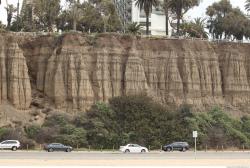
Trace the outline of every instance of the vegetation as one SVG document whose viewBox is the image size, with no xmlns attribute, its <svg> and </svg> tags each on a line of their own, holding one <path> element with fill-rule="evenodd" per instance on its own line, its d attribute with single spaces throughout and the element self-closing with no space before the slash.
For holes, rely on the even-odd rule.
<svg viewBox="0 0 250 168">
<path fill-rule="evenodd" d="M 7 28 L 9 28 L 10 27 L 13 16 L 13 14 L 17 11 L 17 7 L 16 9 L 11 3 L 11 5 L 7 5 L 6 9 L 5 7 L 7 14 Z"/>
<path fill-rule="evenodd" d="M 137 6 L 141 9 L 139 10 L 143 10 L 145 12 L 146 18 L 146 35 L 149 35 L 149 14 L 151 13 L 153 5 L 155 7 L 156 7 L 158 3 L 158 1 L 156 0 L 136 0 L 136 6 Z"/>
<path fill-rule="evenodd" d="M 136 95 L 134 96 L 126 96 L 111 98 L 108 104 L 102 103 L 97 103 L 85 113 L 81 113 L 74 117 L 62 114 L 57 114 L 49 115 L 43 125 L 32 125 L 14 128 L 0 128 L 0 140 L 11 139 L 19 139 L 22 144 L 27 144 L 32 148 L 36 143 L 40 144 L 56 142 L 60 142 L 75 147 L 89 147 L 99 149 L 111 149 L 127 143 L 138 143 L 154 149 L 159 149 L 161 145 L 178 141 L 187 141 L 193 147 L 192 130 L 198 130 L 198 147 L 204 149 L 205 146 L 215 149 L 218 146 L 224 146 L 224 148 L 237 147 L 242 148 L 243 144 L 246 148 L 250 148 L 250 116 L 245 116 L 240 119 L 234 119 L 226 114 L 220 108 L 215 108 L 207 112 L 197 113 L 193 113 L 191 107 L 184 105 L 176 110 L 166 107 L 154 102 L 152 99 L 144 95 Z"/>
<path fill-rule="evenodd" d="M 146 146 L 151 146 L 151 148 L 158 148 L 163 144 L 175 141 L 187 141 L 192 145 L 193 143 L 192 130 L 196 130 L 199 132 L 198 145 L 203 147 L 206 145 L 215 149 L 217 145 L 224 145 L 224 147 L 240 147 L 244 145 L 249 147 L 250 143 L 249 130 L 250 122 L 248 117 L 244 117 L 240 120 L 233 119 L 227 115 L 218 108 L 216 108 L 206 113 L 193 114 L 189 106 L 184 106 L 176 111 L 169 111 L 162 106 L 154 102 L 150 98 L 143 96 L 131 96 L 119 97 L 111 99 L 109 105 L 101 103 L 95 104 L 87 114 L 87 119 L 88 121 L 85 128 L 88 130 L 87 138 L 89 143 L 93 146 L 100 145 L 109 148 L 114 144 L 139 143 Z"/>
<path fill-rule="evenodd" d="M 246 12 L 250 12 L 250 0 L 246 0 L 245 5 L 245 9 L 248 11 Z"/>
<path fill-rule="evenodd" d="M 245 16 L 243 12 L 238 8 L 233 8 L 229 0 L 222 0 L 220 1 L 215 3 L 208 7 L 206 12 L 209 17 L 208 24 L 208 28 L 213 38 L 220 39 L 225 38 L 223 39 L 228 39 L 235 40 L 233 39 L 242 40 L 243 38 L 244 37 L 249 38 L 250 26 L 249 28 L 250 23 L 249 19 Z"/>
<path fill-rule="evenodd" d="M 191 37 L 200 38 L 208 38 L 208 34 L 205 30 L 205 25 L 206 27 L 205 22 L 207 20 L 200 18 L 195 18 L 193 21 L 189 22 L 184 22 L 181 26 L 181 28 L 183 32 L 183 34 L 186 34 Z"/>
<path fill-rule="evenodd" d="M 37 0 L 34 6 L 34 13 L 37 17 L 37 29 L 40 30 L 52 32 L 53 30 L 53 26 L 58 15 L 59 15 L 60 9 L 60 0 Z"/>
<path fill-rule="evenodd" d="M 166 18 L 166 22 L 165 20 L 166 24 L 165 26 L 166 28 L 166 36 L 170 35 L 169 34 L 169 10 L 170 6 L 171 2 L 170 4 L 171 0 L 164 0 L 162 5 L 163 7 Z"/>
<path fill-rule="evenodd" d="M 7 27 L 3 24 L 2 23 L 0 20 L 0 32 L 4 31 L 6 28 Z"/>
<path fill-rule="evenodd" d="M 67 3 L 62 7 L 60 4 L 60 0 L 37 0 L 33 7 L 27 4 L 20 14 L 19 9 L 12 4 L 8 4 L 6 8 L 7 16 L 7 26 L 0 25 L 0 31 L 6 30 L 15 31 L 44 31 L 48 32 L 61 31 L 68 31 L 73 30 L 91 33 L 112 32 L 122 32 L 122 26 L 115 6 L 112 0 L 90 0 L 87 2 L 82 2 L 79 0 L 66 0 Z M 149 34 L 149 17 L 153 7 L 163 9 L 166 16 L 166 35 L 168 35 L 169 22 L 174 31 L 174 35 L 183 36 L 187 36 L 199 38 L 206 38 L 211 37 L 215 39 L 240 40 L 244 38 L 249 39 L 250 37 L 250 21 L 248 16 L 238 8 L 233 8 L 229 0 L 221 0 L 208 7 L 206 13 L 209 18 L 197 18 L 191 21 L 185 20 L 184 15 L 192 8 L 200 4 L 201 0 L 164 0 L 163 2 L 156 0 L 135 0 L 136 4 L 146 15 L 146 34 Z M 126 33 L 135 34 L 139 34 L 142 32 L 140 24 L 131 23 L 126 26 Z M 245 5 L 245 11 L 250 12 L 250 1 L 246 0 Z M 176 20 L 177 24 L 172 24 L 175 22 L 169 20 L 170 17 Z"/>
<path fill-rule="evenodd" d="M 172 12 L 176 14 L 177 20 L 177 35 L 180 35 L 180 30 L 181 20 L 183 19 L 183 15 L 190 9 L 195 6 L 199 5 L 200 1 L 201 0 L 169 0 L 167 4 L 167 7 L 171 9 Z"/>
<path fill-rule="evenodd" d="M 135 35 L 140 35 L 141 33 L 142 26 L 140 24 L 136 23 L 132 23 L 128 25 L 127 29 L 128 33 Z"/>
</svg>

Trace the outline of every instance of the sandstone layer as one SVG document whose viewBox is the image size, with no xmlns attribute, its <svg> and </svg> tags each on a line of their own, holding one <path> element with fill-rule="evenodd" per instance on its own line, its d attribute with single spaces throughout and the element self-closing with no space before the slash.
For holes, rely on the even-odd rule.
<svg viewBox="0 0 250 168">
<path fill-rule="evenodd" d="M 5 102 L 10 102 L 14 106 L 19 109 L 23 110 L 28 108 L 30 107 L 31 99 L 31 90 L 30 79 L 28 73 L 27 63 L 22 51 L 19 46 L 19 44 L 15 41 L 13 37 L 6 37 L 0 36 L 0 104 L 4 103 Z"/>
<path fill-rule="evenodd" d="M 51 101 L 51 105 L 57 109 L 85 111 L 95 102 L 100 101 L 107 102 L 111 97 L 123 95 L 145 93 L 152 97 L 157 101 L 163 104 L 172 104 L 177 105 L 186 104 L 190 104 L 199 110 L 204 110 L 213 106 L 220 106 L 242 111 L 250 114 L 248 106 L 250 102 L 250 44 L 237 44 L 233 43 L 217 44 L 204 41 L 153 39 L 139 38 L 126 36 L 112 35 L 99 35 L 94 37 L 75 33 L 77 34 L 67 34 L 59 37 L 53 36 L 40 36 L 29 38 L 25 37 L 0 35 L 1 43 L 0 91 L 1 95 L 0 103 L 3 101 L 8 101 L 13 104 L 16 108 L 23 109 L 29 108 L 32 98 L 32 92 L 37 91 L 44 94 L 45 98 Z"/>
</svg>

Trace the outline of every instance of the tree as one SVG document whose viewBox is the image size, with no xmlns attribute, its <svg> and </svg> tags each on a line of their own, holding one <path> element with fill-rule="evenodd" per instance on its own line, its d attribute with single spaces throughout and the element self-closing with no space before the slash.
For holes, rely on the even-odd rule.
<svg viewBox="0 0 250 168">
<path fill-rule="evenodd" d="M 146 34 L 149 35 L 149 14 L 151 13 L 153 5 L 155 7 L 156 7 L 158 3 L 158 1 L 156 0 L 136 0 L 136 6 L 140 8 L 141 11 L 143 9 L 146 15 Z"/>
<path fill-rule="evenodd" d="M 245 8 L 247 12 L 250 12 L 250 0 L 246 0 L 245 4 Z"/>
<path fill-rule="evenodd" d="M 60 0 L 37 0 L 35 1 L 34 10 L 34 14 L 37 16 L 39 28 L 40 26 L 42 30 L 43 30 L 51 32 L 53 31 L 53 26 L 55 23 L 57 17 L 58 17 L 60 10 Z"/>
<path fill-rule="evenodd" d="M 207 8 L 207 12 L 206 13 L 209 17 L 208 24 L 209 32 L 212 34 L 213 38 L 222 39 L 224 35 L 225 40 L 226 39 L 233 39 L 242 40 L 244 36 L 249 39 L 249 27 L 250 21 L 249 20 L 239 8 L 233 8 L 229 0 L 221 0 L 221 1 L 214 3 L 210 6 Z"/>
<path fill-rule="evenodd" d="M 70 31 L 68 30 L 72 29 L 71 26 L 71 18 L 68 10 L 61 10 L 58 16 L 55 21 L 55 22 L 57 29 L 57 30 L 66 31 Z"/>
<path fill-rule="evenodd" d="M 121 30 L 121 24 L 118 17 L 116 12 L 115 7 L 111 0 L 102 0 L 85 2 L 81 3 L 77 1 L 69 0 L 68 0 L 69 4 L 69 8 L 61 12 L 60 16 L 59 16 L 61 19 L 58 18 L 57 23 L 58 26 L 63 27 L 67 29 L 69 28 L 80 31 L 89 32 L 116 32 L 120 30 Z M 77 4 L 77 8 L 73 6 Z"/>
<path fill-rule="evenodd" d="M 238 40 L 242 40 L 243 38 L 246 34 L 246 29 L 247 29 L 246 25 L 249 21 L 245 16 L 240 10 L 241 9 L 235 8 L 224 17 L 223 22 L 224 27 L 223 25 L 224 30 L 225 38 L 229 38 L 228 39 L 232 36 L 234 37 L 233 39 L 234 41 L 234 38 Z"/>
<path fill-rule="evenodd" d="M 99 5 L 95 6 L 97 7 L 97 10 L 99 10 L 103 18 L 104 24 L 104 31 L 111 32 L 115 32 L 121 30 L 121 23 L 119 19 L 118 20 L 119 16 L 117 14 L 114 4 L 111 0 L 99 0 L 99 1 L 95 3 Z"/>
<path fill-rule="evenodd" d="M 24 26 L 22 21 L 20 17 L 21 16 L 18 16 L 16 15 L 13 20 L 11 25 L 9 29 L 11 31 L 17 32 L 21 31 Z"/>
<path fill-rule="evenodd" d="M 102 103 L 98 103 L 91 108 L 87 113 L 87 121 L 88 121 L 85 125 L 85 129 L 87 130 L 87 134 L 88 140 L 91 146 L 102 145 L 103 147 L 110 148 L 115 144 L 119 145 L 123 144 L 136 142 L 147 146 L 149 145 L 153 148 L 159 148 L 160 145 L 164 143 L 169 143 L 175 138 L 176 140 L 180 139 L 180 134 L 176 135 L 177 133 L 173 130 L 181 128 L 175 124 L 175 118 L 172 113 L 166 111 L 165 107 L 155 102 L 150 98 L 144 95 L 127 96 L 117 97 L 110 99 L 109 105 Z"/>
<path fill-rule="evenodd" d="M 77 25 L 82 16 L 82 12 L 80 0 L 67 0 L 65 1 L 69 2 L 69 16 L 70 16 L 72 20 L 73 30 L 76 31 L 77 29 Z"/>
<path fill-rule="evenodd" d="M 7 8 L 6 6 L 5 8 L 7 12 L 7 28 L 8 30 L 11 25 L 12 20 L 13 16 L 14 13 L 17 12 L 17 8 L 16 8 L 11 4 L 12 5 L 7 4 Z"/>
<path fill-rule="evenodd" d="M 169 29 L 168 30 L 169 24 L 169 12 L 170 4 L 170 0 L 164 0 L 163 5 L 164 10 L 166 18 L 166 34 L 168 37 L 168 33 Z"/>
<path fill-rule="evenodd" d="M 190 37 L 203 38 L 208 38 L 208 34 L 205 30 L 206 26 L 205 23 L 206 19 L 199 18 L 195 18 L 193 21 L 184 23 L 181 26 L 181 27 L 184 33 L 187 33 Z"/>
<path fill-rule="evenodd" d="M 22 30 L 25 31 L 33 31 L 37 30 L 35 28 L 33 18 L 34 20 L 33 10 L 33 6 L 29 4 L 24 5 L 26 6 L 22 6 L 22 11 L 20 17 L 20 19 L 22 23 Z"/>
<path fill-rule="evenodd" d="M 113 110 L 107 105 L 103 103 L 96 103 L 87 113 L 87 120 L 85 124 L 83 124 L 85 128 L 87 131 L 87 137 L 89 144 L 90 145 L 94 147 L 98 147 L 102 146 L 108 148 L 112 148 L 112 146 L 116 143 L 120 143 L 117 135 L 118 133 L 118 127 L 117 122 L 115 119 L 115 114 Z"/>
<path fill-rule="evenodd" d="M 104 21 L 102 16 L 99 10 L 92 5 L 93 4 L 87 3 L 85 3 L 81 5 L 82 12 L 82 16 L 80 20 L 78 22 L 78 30 L 88 32 L 103 32 L 104 30 Z M 94 18 L 96 19 L 93 19 Z"/>
<path fill-rule="evenodd" d="M 198 4 L 202 1 L 200 0 L 169 0 L 168 5 L 168 6 L 172 11 L 172 12 L 176 14 L 177 18 L 177 34 L 180 35 L 180 29 L 181 19 L 182 19 L 184 14 L 191 8 L 195 6 L 200 5 Z"/>
</svg>

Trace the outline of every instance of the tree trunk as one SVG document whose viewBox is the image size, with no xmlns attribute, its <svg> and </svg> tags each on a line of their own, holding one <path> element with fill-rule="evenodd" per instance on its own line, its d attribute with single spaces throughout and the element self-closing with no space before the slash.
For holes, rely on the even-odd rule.
<svg viewBox="0 0 250 168">
<path fill-rule="evenodd" d="M 8 12 L 7 16 L 8 14 L 7 19 L 7 29 L 9 29 L 11 25 L 11 21 L 12 19 L 10 15 L 9 17 L 10 14 Z"/>
<path fill-rule="evenodd" d="M 149 35 L 149 14 L 146 14 L 146 35 Z"/>
<path fill-rule="evenodd" d="M 177 10 L 176 8 L 177 12 L 176 10 L 177 16 L 177 35 L 180 36 L 180 22 L 182 14 L 182 11 L 183 7 L 182 8 L 183 5 L 181 1 L 178 8 L 177 6 Z"/>
<path fill-rule="evenodd" d="M 73 11 L 74 9 L 73 13 L 74 11 L 73 22 L 73 30 L 76 31 L 77 27 L 77 18 L 78 12 L 77 14 L 78 10 L 77 12 L 78 8 L 78 4 L 80 3 L 80 0 L 76 0 L 74 3 L 74 7 Z"/>
<path fill-rule="evenodd" d="M 75 17 L 73 20 L 73 30 L 76 31 L 76 29 L 77 23 Z"/>
<path fill-rule="evenodd" d="M 169 26 L 169 22 L 168 24 L 169 19 L 168 8 L 165 9 L 166 23 L 166 36 L 170 35 L 169 34 L 169 30 L 168 28 Z"/>
<path fill-rule="evenodd" d="M 177 35 L 180 36 L 180 15 L 178 13 L 177 18 Z"/>
<path fill-rule="evenodd" d="M 53 26 L 52 22 L 49 21 L 48 24 L 48 30 L 49 32 L 53 32 Z"/>
<path fill-rule="evenodd" d="M 164 9 L 165 15 L 166 19 L 165 17 L 166 21 L 165 25 L 166 31 L 166 36 L 170 35 L 169 34 L 169 0 L 164 0 Z"/>
</svg>

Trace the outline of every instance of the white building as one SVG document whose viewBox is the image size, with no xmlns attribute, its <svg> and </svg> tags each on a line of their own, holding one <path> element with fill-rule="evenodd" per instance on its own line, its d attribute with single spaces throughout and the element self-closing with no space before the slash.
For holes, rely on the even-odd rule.
<svg viewBox="0 0 250 168">
<path fill-rule="evenodd" d="M 156 8 L 153 8 L 152 12 L 150 15 L 149 20 L 150 24 L 149 30 L 151 35 L 156 35 L 165 36 L 166 34 L 166 17 L 164 13 L 164 10 L 160 6 Z M 135 5 L 137 3 L 133 0 L 132 5 L 132 22 L 135 22 L 141 24 L 143 29 L 143 33 L 145 34 L 146 28 L 146 17 L 144 11 L 140 11 L 140 8 Z M 168 27 L 169 32 L 168 33 L 170 37 L 172 33 L 172 28 L 169 23 L 169 29 Z"/>
</svg>

